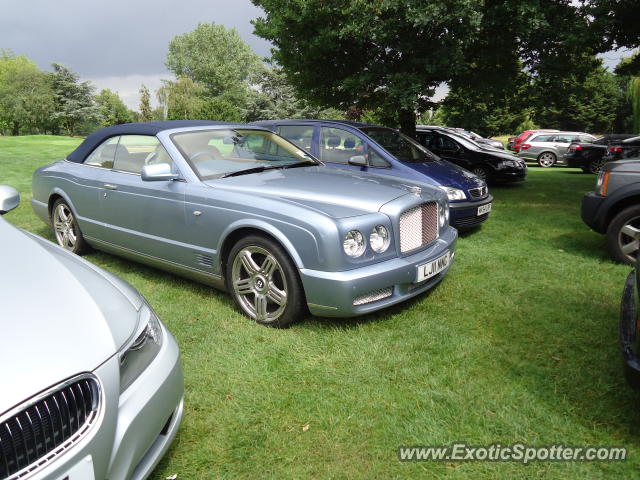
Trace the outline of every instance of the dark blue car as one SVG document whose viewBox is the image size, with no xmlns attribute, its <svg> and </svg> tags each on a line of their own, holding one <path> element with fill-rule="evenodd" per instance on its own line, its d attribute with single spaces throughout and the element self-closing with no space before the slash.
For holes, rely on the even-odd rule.
<svg viewBox="0 0 640 480">
<path fill-rule="evenodd" d="M 279 134 L 329 165 L 386 175 L 390 175 L 431 184 L 446 191 L 450 202 L 451 225 L 461 230 L 474 228 L 486 220 L 491 210 L 493 197 L 489 193 L 485 182 L 470 172 L 440 158 L 415 141 L 394 129 L 363 123 L 343 121 L 317 120 L 270 120 L 254 122 Z"/>
</svg>

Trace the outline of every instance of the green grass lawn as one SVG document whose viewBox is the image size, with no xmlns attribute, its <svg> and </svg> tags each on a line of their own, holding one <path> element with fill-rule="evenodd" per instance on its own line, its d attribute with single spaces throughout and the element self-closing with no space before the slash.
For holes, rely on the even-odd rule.
<svg viewBox="0 0 640 480">
<path fill-rule="evenodd" d="M 594 186 L 595 177 L 569 168 L 530 169 L 526 183 L 492 188 L 495 201 L 490 219 L 480 230 L 460 238 L 453 268 L 435 290 L 404 304 L 363 318 L 334 320 L 311 317 L 287 330 L 268 329 L 251 323 L 236 310 L 230 298 L 207 287 L 99 252 L 85 258 L 126 279 L 146 296 L 180 343 L 185 374 L 185 416 L 177 439 L 151 478 L 162 479 L 177 472 L 179 479 L 248 478 L 632 478 L 640 472 L 640 398 L 625 385 L 617 343 L 617 323 L 620 295 L 629 267 L 613 264 L 606 255 L 604 238 L 590 231 L 580 220 L 580 197 Z M 526 466 L 514 463 L 402 463 L 397 460 L 397 446 L 450 444 L 455 441 L 479 444 L 523 442 L 538 445 L 622 445 L 629 448 L 627 461 L 608 463 L 537 463 Z M 7 221 L 53 240 L 48 228 L 37 219 L 29 207 L 31 174 L 38 167 L 65 156 L 80 140 L 46 136 L 14 138 L 0 137 L 0 183 L 16 186 L 22 194 L 22 206 L 5 216 Z"/>
</svg>

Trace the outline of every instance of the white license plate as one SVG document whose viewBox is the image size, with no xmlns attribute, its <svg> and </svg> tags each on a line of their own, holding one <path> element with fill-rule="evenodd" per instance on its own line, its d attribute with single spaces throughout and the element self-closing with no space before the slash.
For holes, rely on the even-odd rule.
<svg viewBox="0 0 640 480">
<path fill-rule="evenodd" d="M 448 267 L 450 260 L 450 253 L 448 250 L 445 254 L 435 260 L 417 267 L 417 272 L 416 279 L 415 283 L 419 283 L 432 277 L 444 270 Z"/>
<path fill-rule="evenodd" d="M 93 464 L 91 455 L 88 455 L 77 463 L 70 469 L 64 474 L 56 480 L 94 480 L 95 476 Z"/>
<path fill-rule="evenodd" d="M 490 212 L 492 208 L 492 203 L 487 203 L 489 204 L 483 205 L 478 207 L 477 216 L 479 216 Z"/>
</svg>

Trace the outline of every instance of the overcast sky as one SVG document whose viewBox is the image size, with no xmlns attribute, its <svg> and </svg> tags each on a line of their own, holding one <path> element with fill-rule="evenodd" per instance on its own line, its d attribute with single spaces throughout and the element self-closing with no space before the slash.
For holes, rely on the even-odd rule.
<svg viewBox="0 0 640 480">
<path fill-rule="evenodd" d="M 200 23 L 213 22 L 237 29 L 241 37 L 262 57 L 269 56 L 270 44 L 254 35 L 250 21 L 261 15 L 261 11 L 248 0 L 185 0 L 178 2 L 163 0 L 110 0 L 106 2 L 90 0 L 0 0 L 0 48 L 12 50 L 14 54 L 27 56 L 44 69 L 51 69 L 50 64 L 55 61 L 66 65 L 99 88 L 109 88 L 118 92 L 128 106 L 137 109 L 139 87 L 144 82 L 152 91 L 160 87 L 160 78 L 172 78 L 164 65 L 169 42 L 174 36 L 191 31 Z"/>
<path fill-rule="evenodd" d="M 200 23 L 214 22 L 229 28 L 236 28 L 243 39 L 262 57 L 269 56 L 270 44 L 254 35 L 250 21 L 261 15 L 261 11 L 248 0 L 185 0 L 178 2 L 163 0 L 111 0 L 107 2 L 94 0 L 0 0 L 0 48 L 12 50 L 14 54 L 26 55 L 44 69 L 49 69 L 53 61 L 66 65 L 79 74 L 83 80 L 90 80 L 98 89 L 107 88 L 117 92 L 130 108 L 137 109 L 139 100 L 138 90 L 143 82 L 153 93 L 161 84 L 160 78 L 172 78 L 164 65 L 169 42 L 174 36 L 191 31 Z M 621 56 L 628 56 L 628 52 L 610 52 L 602 57 L 610 68 L 617 64 Z M 436 95 L 436 101 L 446 95 L 446 87 L 440 87 Z"/>
</svg>

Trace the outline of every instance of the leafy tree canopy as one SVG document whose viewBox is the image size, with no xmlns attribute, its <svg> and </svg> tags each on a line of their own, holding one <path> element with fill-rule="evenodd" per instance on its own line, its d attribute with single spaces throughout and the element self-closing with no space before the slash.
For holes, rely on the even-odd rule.
<svg viewBox="0 0 640 480">
<path fill-rule="evenodd" d="M 9 51 L 0 51 L 0 129 L 7 128 L 12 134 L 17 135 L 24 130 L 29 132 L 36 131 L 44 131 L 49 127 L 50 119 L 54 106 L 53 92 L 46 74 L 39 69 L 37 65 L 24 56 L 13 56 Z"/>
<path fill-rule="evenodd" d="M 96 102 L 99 107 L 103 119 L 102 122 L 102 126 L 108 126 L 131 122 L 133 119 L 128 108 L 126 106 L 121 99 L 118 94 L 108 89 L 103 89 L 96 97 Z"/>
<path fill-rule="evenodd" d="M 86 122 L 98 122 L 102 120 L 101 116 L 100 109 L 95 102 L 93 94 L 95 88 L 88 81 L 80 82 L 78 75 L 66 67 L 57 63 L 52 64 L 54 72 L 50 74 L 51 82 L 54 94 L 55 111 L 52 115 L 53 118 L 60 122 L 70 135 L 74 135 L 79 124 Z"/>
<path fill-rule="evenodd" d="M 216 96 L 224 94 L 233 89 L 244 89 L 250 82 L 251 78 L 261 70 L 262 66 L 260 59 L 241 38 L 235 29 L 227 29 L 221 25 L 200 23 L 194 31 L 174 37 L 169 44 L 169 50 L 166 61 L 167 68 L 173 72 L 176 77 L 186 77 L 205 86 L 210 96 Z"/>
</svg>

